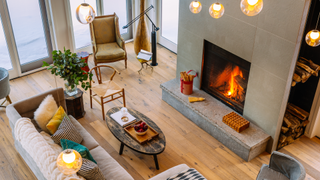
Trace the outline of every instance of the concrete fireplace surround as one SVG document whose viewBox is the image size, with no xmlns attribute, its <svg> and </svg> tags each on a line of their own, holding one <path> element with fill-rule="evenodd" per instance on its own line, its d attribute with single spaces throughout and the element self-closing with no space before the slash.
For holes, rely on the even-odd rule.
<svg viewBox="0 0 320 180">
<path fill-rule="evenodd" d="M 259 15 L 252 17 L 247 16 L 242 13 L 240 9 L 240 1 L 228 0 L 221 1 L 225 8 L 225 14 L 219 19 L 214 19 L 209 15 L 208 10 L 213 1 L 211 0 L 202 0 L 202 11 L 198 14 L 191 13 L 188 7 L 192 0 L 180 0 L 179 11 L 178 47 L 177 58 L 177 72 L 176 76 L 179 77 L 181 71 L 186 71 L 192 69 L 198 72 L 201 78 L 201 73 L 204 39 L 250 62 L 251 66 L 243 116 L 252 123 L 264 130 L 271 138 L 268 143 L 267 150 L 269 152 L 275 150 L 289 94 L 294 69 L 299 51 L 305 25 L 310 4 L 310 0 L 272 0 L 264 1 L 264 5 L 263 9 Z M 195 87 L 200 88 L 200 78 L 196 78 L 194 82 Z"/>
</svg>

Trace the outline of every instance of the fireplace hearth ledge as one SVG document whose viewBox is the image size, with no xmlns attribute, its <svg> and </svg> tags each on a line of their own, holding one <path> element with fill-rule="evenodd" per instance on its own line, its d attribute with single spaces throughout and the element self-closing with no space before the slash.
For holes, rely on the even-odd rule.
<svg viewBox="0 0 320 180">
<path fill-rule="evenodd" d="M 228 107 L 218 100 L 211 96 L 205 92 L 194 87 L 193 94 L 189 95 L 185 95 L 180 92 L 180 83 L 179 79 L 174 79 L 159 85 L 162 89 L 162 99 L 181 113 L 186 117 L 219 141 L 244 160 L 248 162 L 266 150 L 267 143 L 270 138 L 271 137 L 261 129 L 252 123 L 250 123 L 250 127 L 242 132 L 238 133 L 222 122 L 222 117 L 227 114 L 233 111 L 232 109 Z M 202 102 L 189 103 L 188 98 L 189 96 L 200 97 L 204 97 L 206 100 Z"/>
</svg>

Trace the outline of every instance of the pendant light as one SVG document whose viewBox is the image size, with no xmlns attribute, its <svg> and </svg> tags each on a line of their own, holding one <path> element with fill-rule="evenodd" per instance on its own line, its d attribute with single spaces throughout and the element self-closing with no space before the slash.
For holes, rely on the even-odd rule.
<svg viewBox="0 0 320 180">
<path fill-rule="evenodd" d="M 305 38 L 306 42 L 309 46 L 315 47 L 319 46 L 320 42 L 320 33 L 317 29 L 318 23 L 319 21 L 320 11 L 318 17 L 316 25 L 316 28 L 315 29 L 308 32 Z"/>
<path fill-rule="evenodd" d="M 225 10 L 224 7 L 221 3 L 213 3 L 209 8 L 209 13 L 213 18 L 217 19 L 223 16 Z"/>
<path fill-rule="evenodd" d="M 254 16 L 260 13 L 263 7 L 263 0 L 241 0 L 240 7 L 243 13 L 248 16 Z"/>
<path fill-rule="evenodd" d="M 190 11 L 195 14 L 199 13 L 201 11 L 202 7 L 201 3 L 198 1 L 192 1 L 189 6 Z"/>
<path fill-rule="evenodd" d="M 76 16 L 78 21 L 83 24 L 88 24 L 92 22 L 94 20 L 95 16 L 95 12 L 93 8 L 89 4 L 84 2 L 84 3 L 81 4 L 77 7 L 76 12 Z"/>
<path fill-rule="evenodd" d="M 60 153 L 57 159 L 57 164 L 59 171 L 63 173 L 64 174 L 69 175 L 74 174 L 79 171 L 82 165 L 82 158 L 80 154 L 76 151 L 72 149 L 67 149 Z"/>
</svg>

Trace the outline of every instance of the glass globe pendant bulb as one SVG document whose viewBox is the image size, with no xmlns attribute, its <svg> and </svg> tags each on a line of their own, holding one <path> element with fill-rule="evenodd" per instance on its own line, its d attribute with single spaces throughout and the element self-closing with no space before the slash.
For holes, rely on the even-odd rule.
<svg viewBox="0 0 320 180">
<path fill-rule="evenodd" d="M 313 31 L 309 31 L 306 36 L 305 38 L 306 42 L 309 46 L 315 47 L 319 46 L 320 42 L 320 32 L 317 30 L 311 30 Z"/>
<path fill-rule="evenodd" d="M 201 3 L 198 1 L 192 1 L 189 6 L 190 11 L 195 14 L 199 13 L 201 11 L 202 7 Z"/>
<path fill-rule="evenodd" d="M 263 0 L 241 0 L 240 7 L 243 13 L 248 16 L 254 16 L 260 13 L 263 8 Z"/>
<path fill-rule="evenodd" d="M 67 175 L 75 174 L 78 170 L 79 171 L 82 165 L 82 158 L 80 154 L 76 151 L 72 149 L 67 149 L 60 153 L 57 159 L 57 166 L 60 172 Z"/>
<path fill-rule="evenodd" d="M 216 3 L 212 4 L 209 8 L 209 13 L 213 18 L 217 19 L 223 16 L 225 10 L 223 5 L 219 3 Z"/>
<path fill-rule="evenodd" d="M 83 24 L 88 24 L 92 22 L 94 20 L 95 16 L 95 12 L 93 8 L 88 4 L 87 3 L 83 3 L 79 5 L 76 10 L 76 16 L 78 21 Z"/>
</svg>

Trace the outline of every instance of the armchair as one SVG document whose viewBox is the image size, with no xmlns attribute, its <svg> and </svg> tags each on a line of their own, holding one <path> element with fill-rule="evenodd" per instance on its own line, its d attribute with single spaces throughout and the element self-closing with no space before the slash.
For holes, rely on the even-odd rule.
<svg viewBox="0 0 320 180">
<path fill-rule="evenodd" d="M 125 43 L 120 34 L 119 25 L 119 18 L 115 13 L 111 15 L 101 16 L 97 16 L 90 25 L 90 30 L 93 49 L 93 58 L 96 67 L 98 63 L 106 63 L 115 62 L 121 60 L 125 60 L 125 68 L 127 68 L 127 53 L 125 47 Z"/>
</svg>

